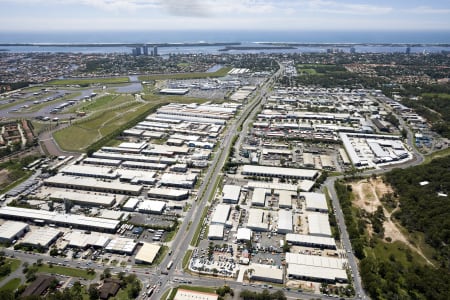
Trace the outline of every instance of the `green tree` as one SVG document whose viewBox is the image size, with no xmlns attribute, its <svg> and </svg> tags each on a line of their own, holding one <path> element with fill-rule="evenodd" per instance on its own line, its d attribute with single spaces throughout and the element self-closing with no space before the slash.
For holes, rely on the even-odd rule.
<svg viewBox="0 0 450 300">
<path fill-rule="evenodd" d="M 90 300 L 97 300 L 99 297 L 98 284 L 91 284 L 88 289 L 88 293 L 89 297 Z"/>
</svg>

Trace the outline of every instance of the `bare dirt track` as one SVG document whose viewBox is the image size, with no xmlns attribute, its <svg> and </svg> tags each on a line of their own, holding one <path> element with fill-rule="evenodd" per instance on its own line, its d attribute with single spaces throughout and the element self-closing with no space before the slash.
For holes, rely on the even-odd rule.
<svg viewBox="0 0 450 300">
<path fill-rule="evenodd" d="M 411 244 L 406 236 L 402 232 L 397 224 L 393 221 L 391 217 L 394 212 L 399 209 L 398 205 L 391 213 L 387 211 L 380 200 L 381 197 L 387 193 L 393 192 L 391 187 L 384 183 L 380 177 L 375 179 L 371 178 L 369 179 L 365 179 L 351 184 L 353 189 L 354 199 L 353 204 L 357 207 L 362 209 L 369 213 L 373 213 L 377 210 L 378 206 L 382 206 L 385 219 L 383 224 L 384 230 L 384 235 L 385 239 L 389 238 L 393 241 L 401 241 L 425 259 L 429 264 L 434 265 L 427 258 L 420 249 Z M 369 234 L 372 235 L 371 228 L 368 228 Z"/>
</svg>

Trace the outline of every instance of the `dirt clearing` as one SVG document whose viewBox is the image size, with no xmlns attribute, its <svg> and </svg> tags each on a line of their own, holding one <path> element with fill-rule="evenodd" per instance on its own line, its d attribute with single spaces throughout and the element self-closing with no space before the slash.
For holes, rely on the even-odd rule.
<svg viewBox="0 0 450 300">
<path fill-rule="evenodd" d="M 400 241 L 404 243 L 424 258 L 429 263 L 433 265 L 425 256 L 422 251 L 411 244 L 408 239 L 400 230 L 397 224 L 392 221 L 391 216 L 399 207 L 395 208 L 390 214 L 385 208 L 379 199 L 387 193 L 393 193 L 391 187 L 387 185 L 379 178 L 374 179 L 370 178 L 369 180 L 365 179 L 351 184 L 353 190 L 354 198 L 353 204 L 357 207 L 362 209 L 369 213 L 373 213 L 377 210 L 378 206 L 382 206 L 385 219 L 383 224 L 384 230 L 384 238 L 386 239 L 390 238 L 393 241 Z M 371 228 L 368 230 L 370 235 L 372 234 Z"/>
</svg>

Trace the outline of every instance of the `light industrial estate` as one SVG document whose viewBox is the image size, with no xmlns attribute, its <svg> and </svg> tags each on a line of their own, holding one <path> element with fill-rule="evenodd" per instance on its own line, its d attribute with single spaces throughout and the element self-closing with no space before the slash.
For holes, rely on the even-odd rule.
<svg viewBox="0 0 450 300">
<path fill-rule="evenodd" d="M 53 159 L 41 158 L 26 167 L 35 174 L 22 184 L 2 195 L 0 239 L 10 251 L 37 251 L 43 256 L 63 257 L 64 264 L 85 268 L 109 268 L 115 272 L 135 272 L 143 282 L 148 283 L 147 292 L 140 297 L 160 297 L 177 282 L 216 285 L 224 280 L 234 287 L 262 287 L 278 289 L 291 293 L 319 294 L 325 285 L 340 292 L 335 294 L 353 296 L 362 291 L 353 251 L 345 231 L 343 216 L 326 180 L 330 174 L 348 176 L 368 170 L 377 172 L 389 167 L 406 164 L 415 158 L 406 134 L 391 123 L 393 114 L 401 116 L 411 126 L 417 129 L 427 126 L 414 112 L 385 97 L 380 91 L 361 88 L 322 88 L 306 85 L 289 85 L 281 83 L 298 74 L 292 60 L 279 60 L 275 71 L 253 71 L 245 67 L 233 68 L 222 78 L 150 80 L 134 83 L 146 88 L 154 82 L 159 97 L 175 97 L 179 102 L 163 102 L 130 126 L 120 132 L 114 141 L 80 155 L 62 155 Z M 88 88 L 78 101 L 56 109 L 58 114 L 68 113 L 73 105 L 88 110 L 104 100 L 95 93 L 108 88 L 97 86 Z M 189 101 L 208 93 L 220 98 L 196 103 Z M 84 126 L 70 118 L 59 130 Z M 189 291 L 179 289 L 177 299 L 193 299 Z M 136 103 L 144 103 L 145 94 L 134 93 L 132 97 Z M 74 93 L 80 87 L 66 86 L 60 89 Z M 118 99 L 120 108 L 134 105 Z M 205 293 L 202 299 L 216 299 Z M 47 95 L 50 91 L 43 88 L 40 93 Z M 110 112 L 107 107 L 98 114 Z"/>
</svg>

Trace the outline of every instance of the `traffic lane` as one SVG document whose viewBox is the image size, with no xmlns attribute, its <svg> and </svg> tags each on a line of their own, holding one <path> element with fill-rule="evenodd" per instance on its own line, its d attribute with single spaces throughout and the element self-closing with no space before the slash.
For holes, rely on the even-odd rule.
<svg viewBox="0 0 450 300">
<path fill-rule="evenodd" d="M 338 215 L 338 224 L 341 236 L 341 240 L 346 250 L 348 261 L 351 268 L 351 272 L 353 276 L 353 280 L 355 285 L 355 290 L 357 294 L 365 295 L 365 293 L 362 286 L 362 282 L 359 274 L 359 270 L 357 264 L 356 259 L 353 253 L 351 244 L 347 230 L 343 213 L 338 200 L 336 192 L 334 188 L 334 183 L 338 178 L 336 177 L 326 179 L 324 184 L 327 188 L 330 194 L 332 200 L 333 206 L 335 210 Z"/>
</svg>

